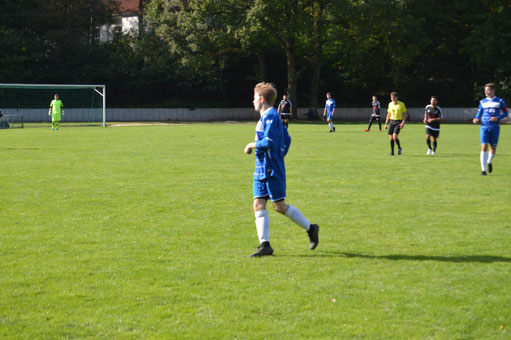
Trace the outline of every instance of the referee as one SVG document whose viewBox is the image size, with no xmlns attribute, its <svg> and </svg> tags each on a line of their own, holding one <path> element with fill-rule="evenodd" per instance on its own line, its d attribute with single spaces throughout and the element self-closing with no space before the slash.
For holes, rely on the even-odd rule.
<svg viewBox="0 0 511 340">
<path fill-rule="evenodd" d="M 391 100 L 388 106 L 388 111 L 385 124 L 385 129 L 389 128 L 388 129 L 388 134 L 390 135 L 390 139 L 391 151 L 390 155 L 394 157 L 394 147 L 396 143 L 398 147 L 398 155 L 402 155 L 402 148 L 398 136 L 400 131 L 404 126 L 408 115 L 406 109 L 406 107 L 404 103 L 398 100 L 398 92 L 392 92 L 390 96 Z M 390 126 L 388 125 L 390 120 Z"/>
</svg>

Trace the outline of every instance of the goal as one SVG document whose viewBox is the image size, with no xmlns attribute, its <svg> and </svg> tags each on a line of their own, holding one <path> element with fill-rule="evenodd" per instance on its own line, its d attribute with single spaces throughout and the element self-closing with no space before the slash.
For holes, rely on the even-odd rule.
<svg viewBox="0 0 511 340">
<path fill-rule="evenodd" d="M 106 85 L 100 85 L 29 84 L 12 84 L 0 83 L 0 109 L 4 114 L 8 118 L 23 122 L 48 122 L 52 120 L 48 114 L 50 103 L 56 93 L 63 103 L 65 113 L 62 117 L 61 124 L 78 123 L 88 123 L 94 125 L 101 125 L 106 126 Z"/>
</svg>

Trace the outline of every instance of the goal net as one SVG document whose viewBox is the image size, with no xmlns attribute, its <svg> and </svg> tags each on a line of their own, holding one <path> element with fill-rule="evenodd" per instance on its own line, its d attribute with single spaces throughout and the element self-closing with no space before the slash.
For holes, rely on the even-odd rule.
<svg viewBox="0 0 511 340">
<path fill-rule="evenodd" d="M 59 99 L 63 102 L 65 114 L 61 117 L 61 125 L 83 123 L 87 123 L 91 125 L 101 125 L 106 126 L 106 89 L 105 85 L 71 85 L 49 84 L 10 84 L 0 83 L 0 109 L 4 115 L 0 120 L 16 122 L 51 122 L 51 116 L 48 114 L 50 103 L 53 99 L 55 94 L 59 94 Z"/>
</svg>

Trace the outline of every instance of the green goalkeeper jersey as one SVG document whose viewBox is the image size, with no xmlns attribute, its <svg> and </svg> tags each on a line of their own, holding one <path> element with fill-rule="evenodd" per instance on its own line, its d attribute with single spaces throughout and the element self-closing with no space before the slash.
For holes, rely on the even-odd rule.
<svg viewBox="0 0 511 340">
<path fill-rule="evenodd" d="M 50 106 L 52 109 L 52 114 L 56 114 L 60 115 L 61 113 L 62 107 L 63 109 L 63 104 L 61 100 L 60 99 L 56 100 L 55 99 L 51 101 Z"/>
</svg>

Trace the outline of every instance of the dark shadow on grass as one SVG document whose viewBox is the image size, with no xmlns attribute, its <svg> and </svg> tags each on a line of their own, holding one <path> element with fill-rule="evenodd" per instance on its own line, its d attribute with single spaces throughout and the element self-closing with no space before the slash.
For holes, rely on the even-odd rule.
<svg viewBox="0 0 511 340">
<path fill-rule="evenodd" d="M 383 255 L 370 255 L 354 253 L 338 252 L 330 252 L 320 252 L 308 255 L 279 255 L 283 257 L 335 257 L 354 258 L 371 259 L 397 261 L 437 261 L 441 262 L 464 263 L 511 263 L 511 258 L 502 256 L 484 255 L 465 255 L 443 256 L 421 255 L 405 255 L 401 254 Z"/>
</svg>

